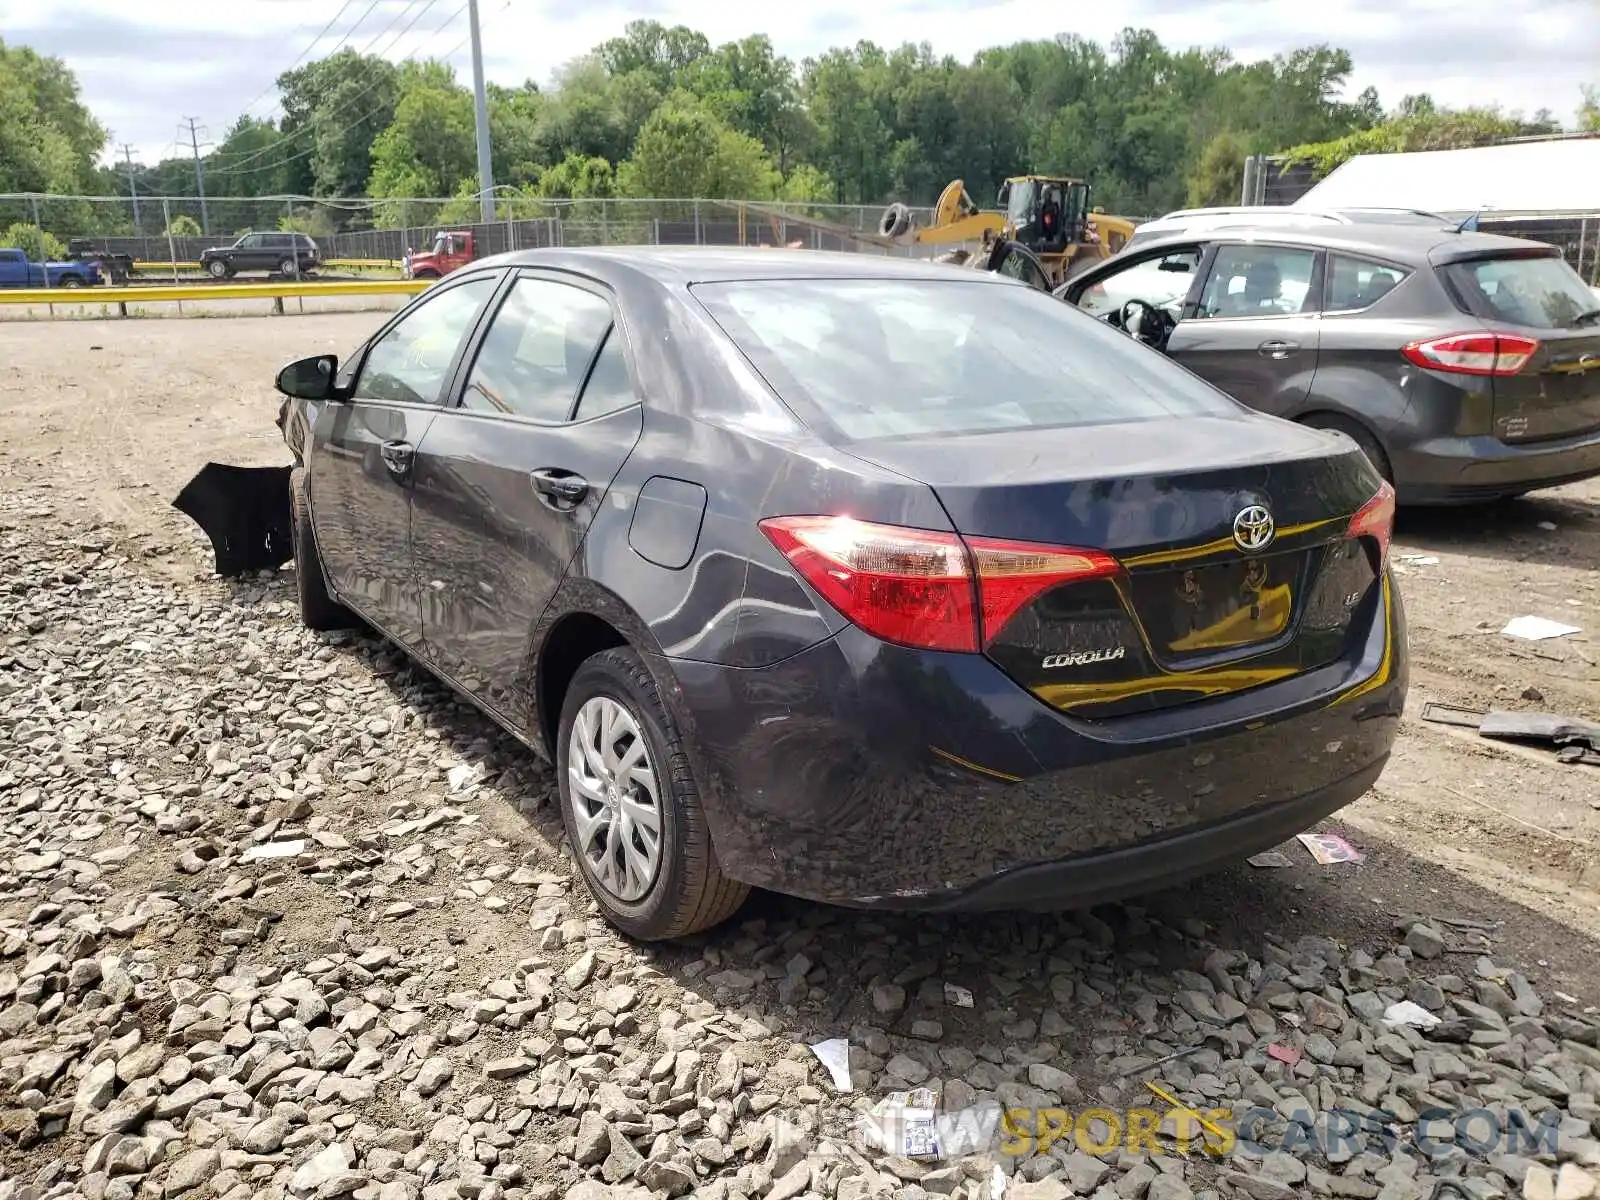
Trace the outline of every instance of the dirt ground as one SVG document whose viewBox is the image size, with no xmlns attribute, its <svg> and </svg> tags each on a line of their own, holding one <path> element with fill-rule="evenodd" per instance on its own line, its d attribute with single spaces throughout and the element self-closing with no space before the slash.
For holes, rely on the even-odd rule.
<svg viewBox="0 0 1600 1200">
<path fill-rule="evenodd" d="M 1294 846 L 1293 886 L 1304 908 L 1286 914 L 1265 880 L 1286 872 L 1242 869 L 1203 886 L 1239 923 L 1287 930 L 1319 910 L 1370 921 L 1421 912 L 1499 927 L 1501 947 L 1538 964 L 1556 986 L 1600 999 L 1600 967 L 1591 942 L 1600 932 L 1600 768 L 1558 765 L 1550 752 L 1487 742 L 1471 731 L 1422 721 L 1423 702 L 1558 712 L 1600 721 L 1600 484 L 1599 479 L 1489 508 L 1402 513 L 1395 550 L 1411 636 L 1411 701 L 1397 753 L 1376 788 L 1342 815 L 1345 831 L 1368 855 L 1360 866 L 1316 867 Z M 20 481 L 48 482 L 63 510 L 93 513 L 132 547 L 142 545 L 149 568 L 180 582 L 195 579 L 203 541 L 169 501 L 206 460 L 254 464 L 287 461 L 274 421 L 273 371 L 286 359 L 325 350 L 343 353 L 359 342 L 381 317 L 367 312 L 220 320 L 0 322 L 0 490 Z M 1508 617 L 1535 614 L 1581 627 L 1581 634 L 1535 643 L 1499 634 Z"/>
</svg>

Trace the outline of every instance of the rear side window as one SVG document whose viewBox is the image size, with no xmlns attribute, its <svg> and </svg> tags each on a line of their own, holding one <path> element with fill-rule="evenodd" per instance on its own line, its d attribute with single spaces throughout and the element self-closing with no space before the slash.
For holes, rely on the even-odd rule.
<svg viewBox="0 0 1600 1200">
<path fill-rule="evenodd" d="M 1179 415 L 1233 415 L 1239 406 L 1153 350 L 1034 288 L 978 281 L 871 279 L 787 279 L 699 284 L 692 289 L 720 326 L 801 419 L 845 441 L 1150 420 Z"/>
<path fill-rule="evenodd" d="M 1553 329 L 1571 326 L 1579 316 L 1599 307 L 1595 294 L 1565 260 L 1557 256 L 1495 258 L 1449 263 L 1440 271 L 1467 311 L 1483 319 L 1500 321 L 1534 328 Z"/>
<path fill-rule="evenodd" d="M 1347 255 L 1333 254 L 1329 259 L 1326 312 L 1353 311 L 1369 307 L 1395 288 L 1410 273 L 1403 268 Z"/>
</svg>

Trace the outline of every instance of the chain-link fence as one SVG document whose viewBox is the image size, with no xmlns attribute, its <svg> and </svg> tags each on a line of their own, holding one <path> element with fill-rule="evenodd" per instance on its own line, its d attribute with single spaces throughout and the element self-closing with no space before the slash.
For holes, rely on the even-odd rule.
<svg viewBox="0 0 1600 1200">
<path fill-rule="evenodd" d="M 425 250 L 439 231 L 471 231 L 477 256 L 550 246 L 629 245 L 798 246 L 822 250 L 885 251 L 863 235 L 876 235 L 882 206 L 712 200 L 632 199 L 559 200 L 528 197 L 506 189 L 494 198 L 495 221 L 483 222 L 478 198 L 324 199 L 305 197 L 199 197 L 0 195 L 0 233 L 14 224 L 37 225 L 84 253 L 128 255 L 135 263 L 194 263 L 206 248 L 228 245 L 247 232 L 292 230 L 313 236 L 324 259 L 397 263 L 410 250 Z M 1480 228 L 1555 244 L 1587 281 L 1600 284 L 1600 213 L 1484 215 Z M 906 246 L 892 252 L 927 257 L 938 248 Z M 931 209 L 912 210 L 919 225 L 931 222 Z"/>
<path fill-rule="evenodd" d="M 876 206 L 661 199 L 542 200 L 518 195 L 496 196 L 494 221 L 483 222 L 478 199 L 326 200 L 292 196 L 259 198 L 207 197 L 203 206 L 197 197 L 138 197 L 137 208 L 130 197 L 0 195 L 0 232 L 15 223 L 40 226 L 65 242 L 87 243 L 102 253 L 128 255 L 137 263 L 195 262 L 206 248 L 228 245 L 247 232 L 292 230 L 313 236 L 324 260 L 376 260 L 396 263 L 410 250 L 425 249 L 438 231 L 471 231 L 478 255 L 549 246 L 628 245 L 799 246 L 829 250 L 882 250 L 854 234 L 875 234 L 884 209 Z M 931 219 L 931 210 L 913 210 L 920 223 Z"/>
</svg>

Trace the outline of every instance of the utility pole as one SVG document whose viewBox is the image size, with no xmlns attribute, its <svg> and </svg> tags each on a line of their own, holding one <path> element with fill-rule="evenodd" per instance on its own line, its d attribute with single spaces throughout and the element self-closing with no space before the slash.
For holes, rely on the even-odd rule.
<svg viewBox="0 0 1600 1200">
<path fill-rule="evenodd" d="M 135 234 L 142 237 L 142 227 L 140 217 L 136 178 L 131 157 L 131 146 L 125 143 L 122 147 L 124 155 L 132 203 L 133 222 L 135 227 Z"/>
<path fill-rule="evenodd" d="M 201 224 L 203 234 L 209 235 L 209 224 L 204 185 L 203 166 L 197 136 L 196 119 L 192 117 L 184 118 L 188 125 L 191 138 L 191 146 L 195 164 L 197 188 L 201 209 Z"/>
<path fill-rule="evenodd" d="M 493 222 L 495 215 L 489 122 L 483 66 L 480 27 L 477 0 L 468 0 L 468 7 L 473 77 L 477 162 L 480 181 L 481 218 L 484 223 Z"/>
</svg>

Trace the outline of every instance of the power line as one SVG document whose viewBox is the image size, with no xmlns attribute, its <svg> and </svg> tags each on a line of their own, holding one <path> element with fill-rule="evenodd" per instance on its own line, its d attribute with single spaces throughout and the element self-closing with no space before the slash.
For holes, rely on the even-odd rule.
<svg viewBox="0 0 1600 1200">
<path fill-rule="evenodd" d="M 345 0 L 334 16 L 307 45 L 290 65 L 279 72 L 268 85 L 241 109 L 241 115 L 246 114 L 257 103 L 277 87 L 277 79 L 286 73 L 293 70 L 327 34 L 356 0 Z"/>
<path fill-rule="evenodd" d="M 246 168 L 247 164 L 283 148 L 282 143 L 264 147 L 213 171 L 214 175 L 235 174 Z M 391 50 L 428 11 L 439 0 L 427 0 L 425 5 L 389 43 L 379 57 Z M 352 95 L 340 98 L 341 105 L 348 105 L 374 90 L 383 81 L 380 77 Z M 385 35 L 418 0 L 411 0 L 406 9 L 368 44 L 368 49 Z M 270 169 L 305 156 L 313 151 L 314 146 L 297 155 L 283 160 L 283 162 L 266 167 L 257 166 L 249 168 L 253 170 Z M 447 21 L 435 33 L 442 33 L 467 6 L 464 2 Z M 309 123 L 285 136 L 289 139 L 296 138 L 302 133 L 311 130 Z M 360 124 L 380 110 L 382 106 L 360 118 L 350 126 L 345 127 L 346 130 Z M 460 49 L 460 43 L 456 48 L 449 53 L 453 54 Z M 413 55 L 407 55 L 402 61 L 409 59 Z"/>
<path fill-rule="evenodd" d="M 252 170 L 272 170 L 304 158 L 315 152 L 314 145 L 275 162 L 250 168 Z M 213 170 L 213 176 L 239 173 L 247 162 L 281 146 L 265 148 L 224 168 Z M 384 105 L 378 105 L 337 131 L 335 137 L 357 127 L 383 110 Z M 444 24 L 434 31 L 436 35 L 448 28 L 467 8 L 470 0 L 463 0 L 462 4 L 454 11 Z M 470 33 L 440 57 L 447 60 L 462 50 L 470 40 Z M 382 80 L 374 81 L 354 95 L 342 99 L 342 103 L 347 104 L 372 91 Z M 292 138 L 311 128 L 308 124 L 288 136 Z M 416 55 L 414 51 L 402 58 L 401 62 L 409 61 Z M 501 9 L 509 8 L 512 0 L 507 0 Z M 395 40 L 409 30 L 409 26 Z M 430 0 L 430 6 L 437 0 Z M 426 12 L 426 7 L 418 16 Z"/>
</svg>

